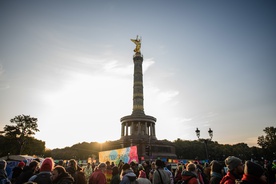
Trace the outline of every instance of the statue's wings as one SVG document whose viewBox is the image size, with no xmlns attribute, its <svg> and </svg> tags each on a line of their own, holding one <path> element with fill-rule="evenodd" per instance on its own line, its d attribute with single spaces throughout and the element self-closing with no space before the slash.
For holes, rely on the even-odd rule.
<svg viewBox="0 0 276 184">
<path fill-rule="evenodd" d="M 140 43 L 139 42 L 138 40 L 134 39 L 129 39 L 136 44 Z"/>
</svg>

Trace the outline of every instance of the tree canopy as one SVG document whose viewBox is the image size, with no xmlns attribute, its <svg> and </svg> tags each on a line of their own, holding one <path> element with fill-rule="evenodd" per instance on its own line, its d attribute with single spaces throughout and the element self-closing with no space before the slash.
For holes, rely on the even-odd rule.
<svg viewBox="0 0 276 184">
<path fill-rule="evenodd" d="M 4 127 L 4 131 L 6 136 L 11 139 L 15 139 L 18 141 L 19 145 L 18 155 L 19 154 L 21 154 L 28 137 L 30 137 L 39 131 L 37 121 L 38 121 L 37 118 L 32 117 L 29 115 L 19 115 L 10 120 L 11 123 L 15 123 L 17 125 L 7 125 Z"/>
<path fill-rule="evenodd" d="M 267 127 L 262 131 L 264 131 L 266 135 L 259 136 L 258 138 L 258 142 L 257 142 L 259 146 L 261 146 L 263 150 L 265 155 L 264 155 L 265 157 L 270 159 L 275 158 L 276 154 L 276 127 Z"/>
</svg>

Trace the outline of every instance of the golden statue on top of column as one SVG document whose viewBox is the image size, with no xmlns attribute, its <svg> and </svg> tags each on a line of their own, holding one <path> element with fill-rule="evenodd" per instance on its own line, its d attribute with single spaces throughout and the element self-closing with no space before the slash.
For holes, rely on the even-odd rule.
<svg viewBox="0 0 276 184">
<path fill-rule="evenodd" d="M 136 38 L 137 39 L 130 39 L 131 41 L 135 43 L 136 47 L 134 50 L 134 52 L 139 53 L 140 53 L 141 43 L 141 36 L 139 40 L 138 36 L 138 34 Z"/>
</svg>

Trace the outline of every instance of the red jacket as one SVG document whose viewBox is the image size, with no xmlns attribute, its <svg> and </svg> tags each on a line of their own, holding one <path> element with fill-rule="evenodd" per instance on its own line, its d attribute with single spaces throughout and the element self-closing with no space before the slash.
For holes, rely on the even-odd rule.
<svg viewBox="0 0 276 184">
<path fill-rule="evenodd" d="M 182 182 L 184 180 L 186 184 L 187 181 L 187 184 L 198 184 L 198 181 L 196 175 L 193 173 L 188 171 L 184 171 L 182 175 Z"/>
<path fill-rule="evenodd" d="M 227 173 L 222 179 L 220 182 L 220 184 L 235 184 L 235 180 L 237 179 L 232 173 L 228 172 Z"/>
<path fill-rule="evenodd" d="M 241 184 L 245 183 L 252 184 L 265 184 L 268 183 L 259 179 L 261 178 L 258 178 L 252 175 L 248 175 L 244 174 L 242 178 L 242 180 Z"/>
</svg>

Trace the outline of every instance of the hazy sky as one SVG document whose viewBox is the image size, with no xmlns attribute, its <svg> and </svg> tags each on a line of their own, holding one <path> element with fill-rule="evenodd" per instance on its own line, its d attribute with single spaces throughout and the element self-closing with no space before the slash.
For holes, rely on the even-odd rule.
<svg viewBox="0 0 276 184">
<path fill-rule="evenodd" d="M 144 73 L 144 106 L 146 114 L 157 118 L 156 133 L 158 139 L 167 139 L 172 141 L 178 138 L 186 140 L 196 140 L 195 128 L 201 129 L 202 138 L 208 138 L 208 129 L 212 128 L 214 132 L 213 140 L 223 144 L 247 143 L 249 146 L 256 145 L 258 136 L 264 135 L 263 128 L 276 125 L 276 1 L 234 0 L 225 1 L 167 0 L 146 1 L 112 0 L 79 1 L 61 0 L 57 1 L 13 0 L 1 0 L 0 8 L 0 131 L 5 125 L 10 124 L 10 119 L 22 114 L 38 118 L 38 127 L 40 132 L 36 133 L 35 137 L 46 142 L 46 148 L 61 148 L 78 143 L 120 139 L 121 131 L 120 117 L 132 114 L 133 78 L 133 50 L 136 46 L 129 40 L 139 35 L 143 38 L 141 51 L 144 57 L 143 69 Z"/>
</svg>

